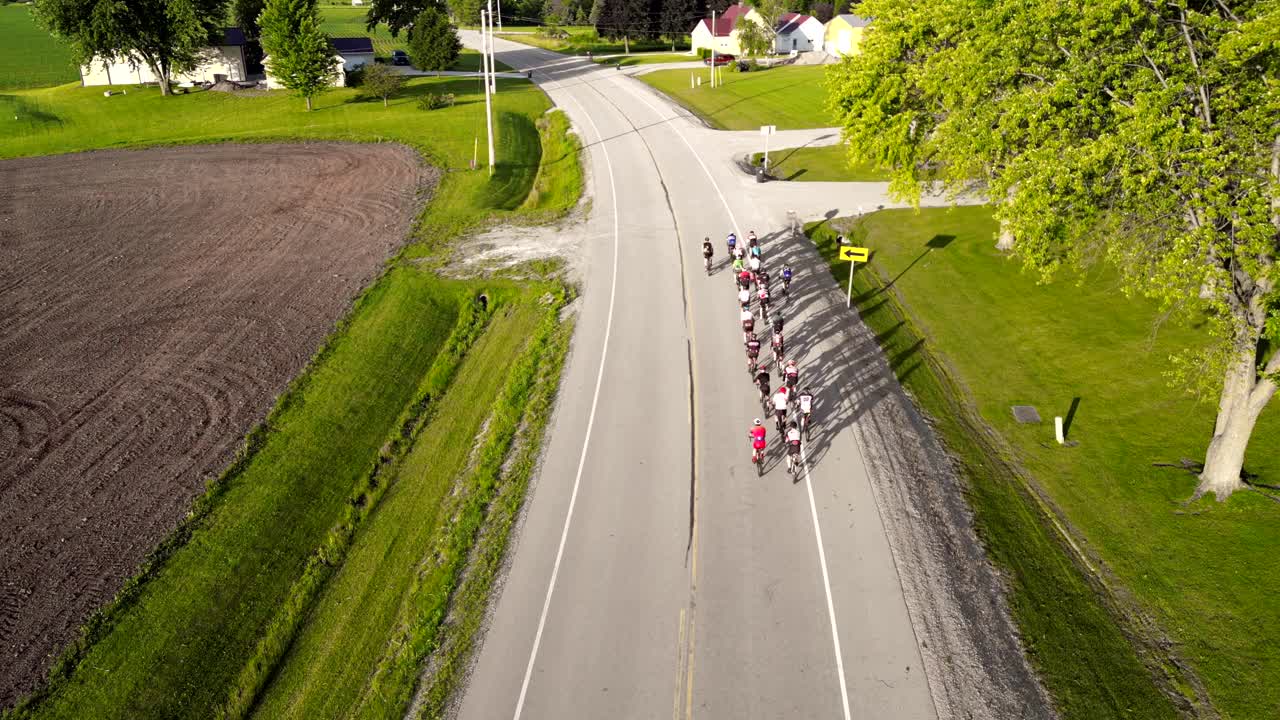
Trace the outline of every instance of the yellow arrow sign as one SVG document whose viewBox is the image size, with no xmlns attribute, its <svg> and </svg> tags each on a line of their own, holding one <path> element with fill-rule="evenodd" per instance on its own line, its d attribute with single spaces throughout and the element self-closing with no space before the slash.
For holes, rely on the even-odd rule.
<svg viewBox="0 0 1280 720">
<path fill-rule="evenodd" d="M 863 262 L 868 262 L 869 256 L 869 249 L 864 247 L 857 247 L 845 246 L 840 248 L 840 260 Z"/>
</svg>

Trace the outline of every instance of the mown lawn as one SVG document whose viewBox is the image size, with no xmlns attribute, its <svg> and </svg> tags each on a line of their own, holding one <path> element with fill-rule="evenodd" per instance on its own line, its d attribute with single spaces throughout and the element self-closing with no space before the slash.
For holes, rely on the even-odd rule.
<svg viewBox="0 0 1280 720">
<path fill-rule="evenodd" d="M 885 182 L 889 180 L 888 172 L 877 169 L 873 164 L 861 162 L 851 166 L 845 145 L 840 143 L 831 146 L 771 149 L 769 160 L 771 175 L 785 181 Z M 753 154 L 752 163 L 757 166 L 761 164 L 763 152 Z"/>
<path fill-rule="evenodd" d="M 77 81 L 79 73 L 67 46 L 50 35 L 36 24 L 28 5 L 0 5 L 0 90 L 52 86 Z"/>
<path fill-rule="evenodd" d="M 717 128 L 731 130 L 753 130 L 765 125 L 775 125 L 780 129 L 800 129 L 832 126 L 833 122 L 826 110 L 825 70 L 823 66 L 785 66 L 771 69 L 742 73 L 721 69 L 722 85 L 712 88 L 709 83 L 710 69 L 688 70 L 682 69 L 662 70 L 638 76 L 642 80 L 670 96 Z M 691 72 L 703 80 L 701 85 L 690 88 Z"/>
<path fill-rule="evenodd" d="M 288 648 L 294 620 L 305 618 L 314 593 L 299 585 L 323 580 L 329 562 L 339 562 L 362 516 L 363 486 L 378 456 L 402 441 L 398 422 L 418 405 L 414 398 L 438 376 L 434 363 L 461 305 L 471 302 L 481 283 L 443 280 L 414 259 L 435 257 L 460 232 L 489 220 L 534 218 L 565 209 L 579 196 L 581 176 L 573 143 L 561 137 L 549 145 L 559 162 L 544 162 L 538 126 L 548 98 L 526 81 L 499 81 L 499 155 L 493 179 L 484 170 L 447 172 L 418 223 L 418 235 L 384 277 L 363 295 L 349 320 L 256 437 L 253 454 L 205 500 L 194 528 L 168 539 L 160 565 L 94 624 L 88 641 L 66 657 L 47 690 L 17 716 L 47 718 L 206 717 L 233 697 L 239 678 L 260 678 L 272 669 L 250 667 L 266 637 Z M 1 111 L 18 113 L 20 122 L 0 124 L 0 158 L 117 147 L 214 142 L 319 139 L 404 142 L 441 167 L 457 171 L 468 167 L 476 139 L 484 147 L 483 102 L 472 79 L 416 78 L 388 109 L 344 89 L 324 94 L 310 114 L 298 99 L 283 92 L 233 95 L 208 92 L 164 98 L 154 89 L 130 87 L 127 94 L 104 98 L 99 89 L 64 88 L 18 91 L 0 97 Z M 418 110 L 415 97 L 426 92 L 455 92 L 456 106 L 434 111 Z M 389 572 L 411 578 L 413 565 L 388 568 Z M 567 129 L 566 122 L 552 120 L 546 132 Z"/>
<path fill-rule="evenodd" d="M 995 226 L 986 208 L 953 210 L 885 211 L 867 216 L 853 236 L 874 250 L 872 262 L 855 280 L 855 300 L 907 386 L 935 419 L 970 474 L 971 496 L 983 537 L 1015 588 L 1014 607 L 1027 645 L 1068 718 L 1171 717 L 1172 710 L 1153 695 L 1118 635 L 1034 512 L 999 459 L 980 449 L 962 423 L 966 406 L 999 435 L 995 453 L 1007 453 L 1046 492 L 1087 544 L 1173 640 L 1173 649 L 1204 681 L 1213 703 L 1225 718 L 1280 718 L 1280 687 L 1271 680 L 1280 673 L 1280 613 L 1274 600 L 1280 577 L 1273 550 L 1280 544 L 1280 505 L 1254 492 L 1239 493 L 1225 505 L 1208 498 L 1186 506 L 1196 483 L 1191 473 L 1155 465 L 1201 459 L 1213 426 L 1214 408 L 1170 387 L 1163 376 L 1173 351 L 1202 341 L 1196 327 L 1171 322 L 1156 326 L 1157 310 L 1150 302 L 1124 299 L 1113 272 L 1093 270 L 1078 287 L 1071 276 L 1041 286 L 993 249 Z M 1273 402 L 1259 422 L 1245 466 L 1264 483 L 1280 486 L 1280 403 Z M 842 285 L 848 265 L 835 260 L 832 232 L 822 227 L 812 233 Z M 1038 425 L 1017 425 L 1009 411 L 1012 404 L 1036 405 L 1045 421 Z M 1074 398 L 1079 400 L 1067 434 L 1074 447 L 1056 445 L 1052 417 L 1069 415 Z M 939 358 L 960 384 L 960 398 L 932 370 L 929 357 Z M 900 315 L 880 288 L 888 282 L 906 310 Z"/>
</svg>

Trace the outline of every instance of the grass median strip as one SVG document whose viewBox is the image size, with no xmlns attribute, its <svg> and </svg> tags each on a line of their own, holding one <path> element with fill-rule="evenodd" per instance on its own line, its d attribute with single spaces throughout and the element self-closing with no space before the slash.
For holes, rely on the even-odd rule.
<svg viewBox="0 0 1280 720">
<path fill-rule="evenodd" d="M 813 147 L 787 148 L 770 150 L 770 175 L 785 181 L 887 182 L 890 178 L 887 171 L 878 170 L 873 164 L 867 163 L 850 164 L 846 145 L 839 143 L 833 145 Z M 759 166 L 763 158 L 763 152 L 752 154 L 752 165 Z"/>
<path fill-rule="evenodd" d="M 855 273 L 855 303 L 894 364 L 898 376 L 929 414 L 964 468 L 982 538 L 1014 588 L 1010 601 L 1033 659 L 1066 718 L 1173 717 L 1173 707 L 1157 685 L 1180 706 L 1211 701 L 1225 717 L 1271 717 L 1280 712 L 1280 697 L 1266 678 L 1280 672 L 1277 628 L 1264 619 L 1277 570 L 1267 551 L 1280 539 L 1280 507 L 1253 492 L 1220 507 L 1208 499 L 1184 507 L 1195 485 L 1194 475 L 1153 465 L 1202 456 L 1215 410 L 1169 387 L 1161 373 L 1174 349 L 1197 341 L 1196 328 L 1167 323 L 1154 333 L 1155 307 L 1117 294 L 1113 274 L 1101 268 L 1084 279 L 1039 286 L 993 248 L 996 225 L 985 208 L 874 212 L 861 222 L 837 220 L 855 242 L 873 248 L 872 263 Z M 1280 474 L 1280 414 L 1262 414 L 1249 455 L 1248 468 L 1272 484 Z M 1109 571 L 1101 580 L 1084 576 L 1039 505 L 1043 496 L 1075 532 L 1077 542 Z M 836 260 L 831 226 L 808 228 L 842 285 L 849 265 Z M 1051 417 L 1068 415 L 1074 397 L 1078 408 L 1067 432 L 1073 448 L 1056 445 Z M 1009 412 L 1012 404 L 1036 404 L 1048 423 L 1019 425 Z M 1155 621 L 1156 629 L 1123 619 L 1134 611 Z"/>
<path fill-rule="evenodd" d="M 321 593 L 305 625 L 255 710 L 254 716 L 265 718 L 348 716 L 357 703 L 389 641 L 420 564 L 431 559 L 431 538 L 438 525 L 451 519 L 440 514 L 455 480 L 466 468 L 475 443 L 505 383 L 499 381 L 508 362 L 519 353 L 540 315 L 535 301 L 520 296 L 498 306 L 489 329 L 462 363 L 457 380 L 441 399 L 432 420 L 417 435 L 411 450 L 395 474 L 385 496 L 362 528 L 344 562 Z"/>
</svg>

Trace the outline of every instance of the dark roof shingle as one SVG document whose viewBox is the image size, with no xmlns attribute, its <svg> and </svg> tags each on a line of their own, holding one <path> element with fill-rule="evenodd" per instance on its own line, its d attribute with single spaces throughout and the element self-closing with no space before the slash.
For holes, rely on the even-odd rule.
<svg viewBox="0 0 1280 720">
<path fill-rule="evenodd" d="M 365 37 L 332 37 L 331 43 L 335 51 L 339 54 L 372 54 L 374 51 L 371 38 Z"/>
</svg>

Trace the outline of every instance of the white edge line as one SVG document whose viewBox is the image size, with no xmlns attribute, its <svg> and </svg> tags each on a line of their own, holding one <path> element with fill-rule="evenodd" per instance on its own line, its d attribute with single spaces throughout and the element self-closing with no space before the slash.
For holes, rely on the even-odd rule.
<svg viewBox="0 0 1280 720">
<path fill-rule="evenodd" d="M 540 644 L 563 555 L 579 489 L 594 422 L 603 376 L 612 324 L 616 289 L 619 237 L 619 218 L 616 187 L 613 170 L 607 147 L 593 119 L 573 96 L 566 93 L 566 97 L 577 105 L 599 138 L 609 172 L 613 203 L 614 226 L 613 262 L 609 306 L 600 362 L 581 453 L 558 548 L 528 662 L 513 717 L 514 720 L 520 719 Z"/>
<path fill-rule="evenodd" d="M 805 478 L 821 569 L 827 607 L 831 628 L 843 709 L 843 717 L 847 720 L 851 720 L 846 682 L 838 628 L 825 553 L 811 480 L 808 467 L 807 456 L 802 450 L 802 460 L 805 464 Z M 668 123 L 689 149 L 716 190 L 737 233 L 742 234 L 737 221 L 719 186 L 700 156 L 679 128 L 673 123 Z M 622 88 L 644 103 L 664 120 L 678 120 L 682 117 L 677 113 L 671 118 L 664 118 L 663 113 L 644 97 L 624 84 Z"/>
</svg>

